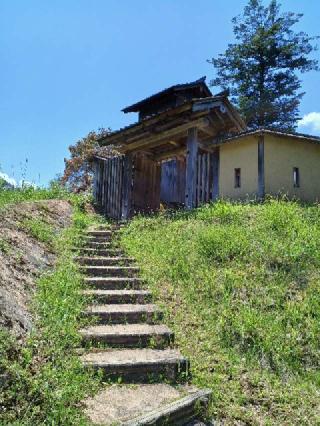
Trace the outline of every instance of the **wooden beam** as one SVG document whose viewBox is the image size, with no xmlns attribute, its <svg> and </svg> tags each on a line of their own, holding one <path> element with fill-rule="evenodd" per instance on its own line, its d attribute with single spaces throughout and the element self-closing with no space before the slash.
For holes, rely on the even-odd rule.
<svg viewBox="0 0 320 426">
<path fill-rule="evenodd" d="M 167 143 L 168 139 L 170 139 L 174 136 L 178 134 L 186 131 L 191 128 L 196 127 L 203 128 L 209 126 L 209 122 L 206 118 L 202 118 L 197 120 L 189 122 L 171 129 L 152 136 L 148 138 L 140 140 L 130 144 L 122 146 L 119 151 L 123 153 L 130 152 L 134 152 L 143 148 L 151 148 L 157 146 L 162 144 L 160 143 Z"/>
<path fill-rule="evenodd" d="M 196 206 L 196 188 L 197 166 L 198 142 L 198 129 L 195 127 L 193 127 L 188 130 L 187 142 L 186 165 L 186 187 L 185 202 L 186 208 L 190 209 Z"/>
<path fill-rule="evenodd" d="M 264 199 L 265 195 L 265 181 L 264 160 L 264 135 L 260 135 L 258 139 L 258 196 L 260 199 Z"/>
<path fill-rule="evenodd" d="M 181 147 L 181 146 L 177 148 L 170 151 L 167 151 L 163 153 L 156 155 L 153 156 L 154 161 L 162 161 L 166 159 L 178 156 L 183 154 L 186 152 L 186 148 L 185 146 Z"/>
</svg>

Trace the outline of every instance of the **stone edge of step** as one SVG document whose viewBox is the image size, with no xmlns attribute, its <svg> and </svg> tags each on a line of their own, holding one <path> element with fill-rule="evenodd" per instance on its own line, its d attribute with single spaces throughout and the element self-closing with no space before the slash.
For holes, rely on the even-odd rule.
<svg viewBox="0 0 320 426">
<path fill-rule="evenodd" d="M 177 364 L 189 366 L 189 362 L 187 358 L 183 356 L 180 352 L 175 350 L 176 354 L 174 356 L 170 356 L 161 358 L 150 359 L 140 360 L 124 360 L 123 362 L 117 361 L 109 361 L 111 362 L 103 361 L 89 361 L 85 359 L 85 355 L 81 356 L 81 360 L 84 366 L 96 368 L 119 367 L 140 367 L 144 365 L 160 365 L 164 364 L 171 365 Z M 131 351 L 138 351 L 141 349 L 131 349 Z M 114 351 L 120 351 L 122 350 L 116 349 Z M 155 350 L 157 353 L 161 350 Z M 147 349 L 151 351 L 153 349 Z"/>
<path fill-rule="evenodd" d="M 155 424 L 160 424 L 160 422 L 170 421 L 170 424 L 181 425 L 197 417 L 196 406 L 199 402 L 203 406 L 207 406 L 209 403 L 212 395 L 212 391 L 208 389 L 201 389 L 192 394 L 166 405 L 152 412 L 122 423 L 123 426 L 139 426 Z M 185 418 L 184 416 L 187 411 L 190 411 L 190 418 Z"/>
</svg>

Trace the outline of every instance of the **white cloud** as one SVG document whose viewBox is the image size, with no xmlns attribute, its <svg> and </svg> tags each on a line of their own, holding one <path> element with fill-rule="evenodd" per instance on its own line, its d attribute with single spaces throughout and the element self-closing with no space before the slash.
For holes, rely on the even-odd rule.
<svg viewBox="0 0 320 426">
<path fill-rule="evenodd" d="M 307 114 L 299 121 L 298 126 L 300 128 L 304 127 L 308 128 L 310 132 L 320 133 L 320 112 L 312 112 Z"/>
<path fill-rule="evenodd" d="M 5 173 L 1 172 L 0 173 L 0 178 L 4 179 L 5 181 L 14 186 L 17 186 L 16 180 L 14 178 L 8 177 L 10 176 Z"/>
</svg>

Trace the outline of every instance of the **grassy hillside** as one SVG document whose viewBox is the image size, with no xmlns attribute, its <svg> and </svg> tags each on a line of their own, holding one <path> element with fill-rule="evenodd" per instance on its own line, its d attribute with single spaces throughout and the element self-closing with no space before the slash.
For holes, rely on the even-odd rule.
<svg viewBox="0 0 320 426">
<path fill-rule="evenodd" d="M 164 214 L 148 218 L 136 217 L 123 232 L 122 241 L 128 253 L 137 259 L 148 282 L 165 310 L 167 321 L 175 330 L 177 343 L 184 354 L 191 359 L 194 384 L 214 389 L 211 411 L 214 417 L 228 424 L 283 424 L 320 424 L 320 343 L 319 338 L 320 306 L 320 210 L 318 206 L 302 206 L 297 203 L 272 200 L 263 204 L 233 204 L 221 202 L 204 207 L 189 213 Z"/>
<path fill-rule="evenodd" d="M 79 291 L 82 287 L 82 279 L 74 259 L 73 247 L 81 243 L 82 232 L 97 219 L 92 215 L 87 214 L 85 209 L 87 198 L 69 194 L 58 189 L 55 194 L 53 190 L 30 191 L 24 198 L 24 192 L 6 191 L 0 194 L 3 208 L 12 202 L 48 199 L 58 196 L 69 200 L 73 208 L 71 225 L 58 234 L 48 222 L 49 214 L 42 204 L 42 217 L 29 217 L 21 222 L 12 221 L 11 227 L 22 231 L 45 246 L 47 251 L 56 255 L 55 267 L 42 273 L 35 283 L 36 291 L 30 307 L 33 315 L 33 330 L 24 340 L 22 346 L 20 341 L 4 327 L 0 327 L 0 425 L 86 425 L 87 421 L 81 412 L 79 402 L 98 387 L 98 380 L 83 369 L 78 356 L 77 349 L 80 344 L 80 337 L 76 331 L 85 323 L 81 313 L 85 302 Z M 20 261 L 10 253 L 11 247 L 7 242 L 4 248 L 0 246 L 0 250 L 5 254 L 7 262 L 15 263 Z M 25 204 L 17 205 L 17 209 L 25 213 Z M 3 215 L 7 210 L 1 210 Z M 13 294 L 16 289 L 12 288 Z"/>
<path fill-rule="evenodd" d="M 0 189 L 0 209 L 11 203 L 17 203 L 25 201 L 47 200 L 50 199 L 70 199 L 70 194 L 65 190 L 57 184 L 53 184 L 50 188 L 38 188 L 28 187 L 12 189 Z"/>
</svg>

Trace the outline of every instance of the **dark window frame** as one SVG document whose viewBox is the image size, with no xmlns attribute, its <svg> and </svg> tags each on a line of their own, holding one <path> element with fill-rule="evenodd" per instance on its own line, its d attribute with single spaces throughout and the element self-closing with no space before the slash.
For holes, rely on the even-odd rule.
<svg viewBox="0 0 320 426">
<path fill-rule="evenodd" d="M 235 168 L 234 171 L 234 188 L 241 188 L 241 168 Z"/>
<path fill-rule="evenodd" d="M 293 187 L 296 188 L 300 188 L 300 172 L 298 167 L 293 167 Z"/>
</svg>

